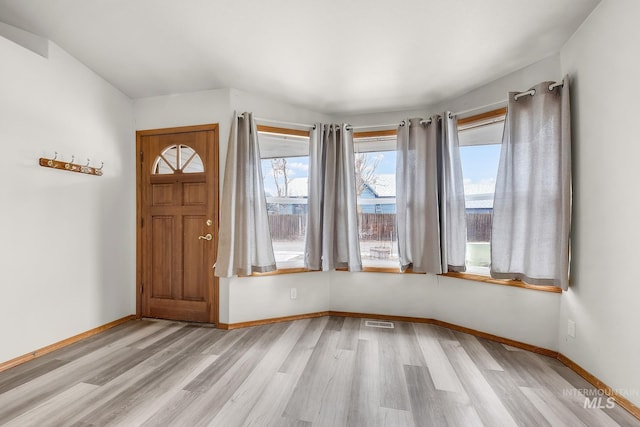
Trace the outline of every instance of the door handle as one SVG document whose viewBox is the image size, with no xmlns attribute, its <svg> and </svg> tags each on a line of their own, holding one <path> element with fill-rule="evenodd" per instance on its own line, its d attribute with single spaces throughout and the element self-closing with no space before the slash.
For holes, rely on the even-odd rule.
<svg viewBox="0 0 640 427">
<path fill-rule="evenodd" d="M 213 237 L 212 236 L 210 233 L 203 236 L 199 236 L 198 239 L 203 240 L 211 241 Z"/>
</svg>

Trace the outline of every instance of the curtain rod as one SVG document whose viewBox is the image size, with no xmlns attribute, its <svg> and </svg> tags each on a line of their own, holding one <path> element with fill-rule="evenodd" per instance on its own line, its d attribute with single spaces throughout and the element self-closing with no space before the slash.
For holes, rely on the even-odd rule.
<svg viewBox="0 0 640 427">
<path fill-rule="evenodd" d="M 379 124 L 373 125 L 368 125 L 354 126 L 348 125 L 348 128 L 351 130 L 367 129 L 376 128 L 380 128 L 383 130 L 389 128 L 395 128 L 399 125 L 397 123 L 394 123 L 390 124 L 385 124 L 377 125 Z"/>
<path fill-rule="evenodd" d="M 517 101 L 520 97 L 522 97 L 528 95 L 532 96 L 536 93 L 535 89 L 532 89 L 527 91 L 515 94 L 513 99 Z M 550 91 L 556 88 L 556 87 L 563 86 L 564 82 L 564 79 L 559 82 L 551 84 L 548 88 L 549 90 Z"/>
<path fill-rule="evenodd" d="M 314 128 L 315 126 L 314 124 L 298 123 L 292 122 L 288 122 L 276 120 L 254 117 L 254 120 L 257 122 L 268 123 L 277 124 L 285 126 L 291 126 L 305 128 Z M 238 115 L 239 118 L 242 115 Z"/>
<path fill-rule="evenodd" d="M 311 124 L 281 121 L 255 117 L 254 120 L 257 122 L 278 124 L 285 126 L 290 126 L 313 129 L 316 124 Z M 499 101 L 465 110 L 451 113 L 452 116 L 457 116 L 471 112 L 506 103 L 509 99 L 505 99 Z M 355 130 L 371 128 L 394 128 L 398 126 L 398 124 L 394 123 L 392 124 L 372 125 L 352 126 L 347 124 L 347 130 Z M 524 96 L 529 95 L 533 96 L 536 90 L 532 89 L 531 90 L 519 93 L 514 96 L 514 101 Z M 556 83 L 549 85 L 549 89 L 550 91 L 564 84 L 564 79 Z M 419 122 L 422 124 L 426 124 L 431 122 L 431 118 L 424 120 L 424 119 Z M 400 122 L 399 126 L 402 126 L 406 125 L 404 120 Z M 242 115 L 238 115 L 238 117 L 242 117 Z"/>
<path fill-rule="evenodd" d="M 505 99 L 493 103 L 474 108 L 461 111 L 455 113 L 451 113 L 451 115 L 456 116 L 479 110 L 498 105 L 507 103 L 509 99 Z M 533 96 L 536 90 L 532 89 L 531 90 L 515 94 L 513 99 L 516 100 L 524 96 L 529 95 Z M 552 84 L 548 86 L 549 92 L 557 87 L 564 85 L 564 79 L 560 81 Z M 424 120 L 424 119 L 420 121 L 420 124 L 427 124 L 431 122 L 431 118 Z M 404 126 L 405 124 L 404 120 L 400 122 L 399 126 Z"/>
</svg>

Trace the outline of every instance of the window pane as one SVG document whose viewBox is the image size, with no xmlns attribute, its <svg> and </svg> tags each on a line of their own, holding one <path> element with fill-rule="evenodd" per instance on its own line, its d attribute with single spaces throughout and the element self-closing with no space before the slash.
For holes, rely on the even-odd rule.
<svg viewBox="0 0 640 427">
<path fill-rule="evenodd" d="M 481 145 L 461 146 L 460 150 L 464 181 L 467 225 L 467 232 L 466 263 L 468 272 L 488 275 L 490 264 L 490 243 L 494 194 L 501 144 L 491 144 L 489 145 Z"/>
<path fill-rule="evenodd" d="M 183 173 L 199 173 L 204 172 L 204 167 L 201 158 L 191 147 L 184 145 L 174 145 L 164 149 L 160 155 L 156 159 L 152 168 L 152 174 L 172 174 L 180 170 Z"/>
<path fill-rule="evenodd" d="M 267 204 L 269 223 L 277 267 L 281 268 L 304 267 L 304 250 L 307 220 L 308 182 L 308 156 L 305 157 L 285 157 L 265 159 L 261 160 L 264 186 Z"/>
<path fill-rule="evenodd" d="M 373 142 L 368 140 L 356 143 L 355 165 L 360 244 L 362 261 L 365 267 L 381 267 L 398 268 L 398 257 L 396 223 L 396 166 L 395 137 Z M 377 149 L 381 151 L 370 151 Z"/>
</svg>

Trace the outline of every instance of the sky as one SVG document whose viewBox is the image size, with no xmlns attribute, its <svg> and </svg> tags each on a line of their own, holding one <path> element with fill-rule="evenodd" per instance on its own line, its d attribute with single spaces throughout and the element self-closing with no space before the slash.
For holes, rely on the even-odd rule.
<svg viewBox="0 0 640 427">
<path fill-rule="evenodd" d="M 500 154 L 500 144 L 486 145 L 466 146 L 460 147 L 461 159 L 464 180 L 471 183 L 484 183 L 495 182 Z"/>
<path fill-rule="evenodd" d="M 500 154 L 500 144 L 492 145 L 464 146 L 460 148 L 462 166 L 465 183 L 490 183 L 495 181 Z M 371 156 L 379 156 L 380 160 L 376 172 L 382 174 L 388 174 L 395 173 L 396 163 L 396 151 L 388 151 L 386 152 L 369 153 Z M 308 176 L 308 158 L 304 157 L 292 157 L 287 159 L 287 166 L 289 170 L 289 178 L 304 178 Z M 274 181 L 270 160 L 262 160 L 262 169 L 265 186 L 265 193 L 274 195 L 277 194 Z"/>
</svg>

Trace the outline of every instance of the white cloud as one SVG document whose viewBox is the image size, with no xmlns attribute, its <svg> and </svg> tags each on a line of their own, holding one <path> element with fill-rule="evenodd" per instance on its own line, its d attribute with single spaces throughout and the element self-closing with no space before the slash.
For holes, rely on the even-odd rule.
<svg viewBox="0 0 640 427">
<path fill-rule="evenodd" d="M 309 167 L 308 164 L 307 164 L 300 162 L 290 162 L 292 163 L 287 163 L 287 167 L 292 170 L 307 171 L 308 171 Z"/>
</svg>

